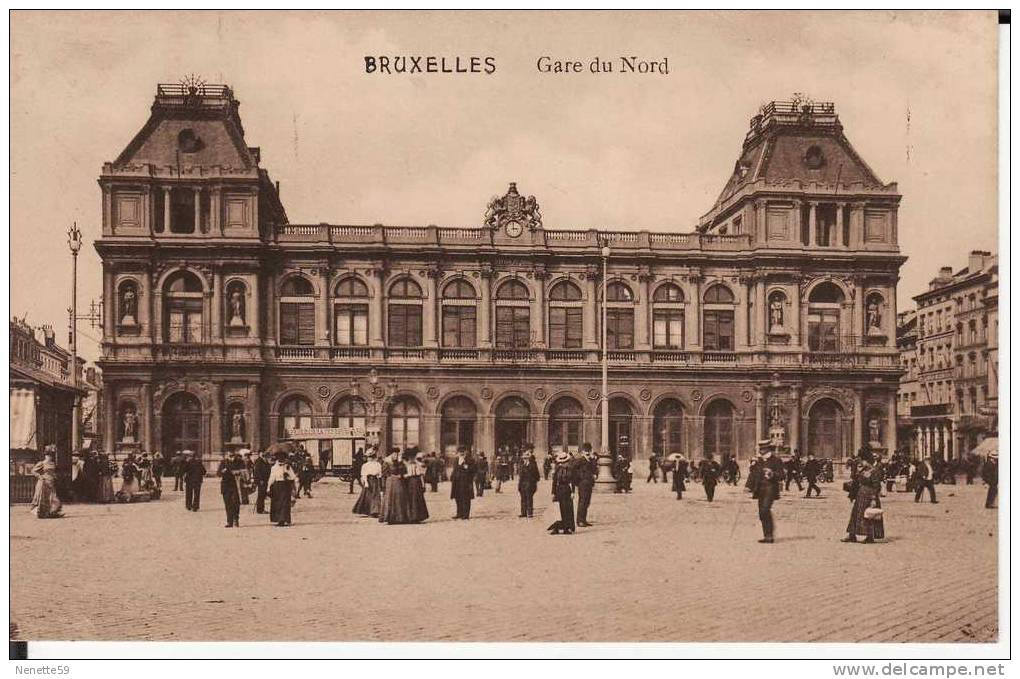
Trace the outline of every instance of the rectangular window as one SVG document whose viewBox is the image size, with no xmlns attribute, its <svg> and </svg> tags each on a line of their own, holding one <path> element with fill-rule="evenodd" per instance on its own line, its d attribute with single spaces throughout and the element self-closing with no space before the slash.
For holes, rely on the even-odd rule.
<svg viewBox="0 0 1020 679">
<path fill-rule="evenodd" d="M 633 317 L 633 309 L 616 309 L 612 308 L 606 310 L 607 338 L 607 350 L 629 350 L 633 349 L 634 322 Z"/>
<path fill-rule="evenodd" d="M 419 347 L 422 343 L 422 313 L 421 306 L 414 304 L 390 304 L 388 311 L 388 341 L 390 346 L 399 347 Z"/>
<path fill-rule="evenodd" d="M 734 314 L 732 310 L 705 310 L 704 315 L 704 349 L 708 351 L 734 351 Z"/>
<path fill-rule="evenodd" d="M 443 347 L 472 348 L 476 346 L 476 308 L 472 306 L 447 305 L 443 307 L 442 319 Z"/>
<path fill-rule="evenodd" d="M 335 305 L 335 325 L 336 343 L 341 346 L 367 346 L 367 332 L 368 310 L 367 305 L 347 304 Z"/>
<path fill-rule="evenodd" d="M 835 309 L 824 310 L 812 310 L 808 317 L 809 347 L 810 351 L 831 352 L 838 351 L 839 319 L 839 311 Z"/>
<path fill-rule="evenodd" d="M 496 347 L 502 349 L 525 349 L 531 346 L 530 326 L 530 309 L 526 307 L 515 307 L 501 306 L 496 308 Z"/>
<path fill-rule="evenodd" d="M 554 307 L 550 309 L 549 328 L 549 342 L 550 348 L 561 349 L 581 348 L 583 332 L 582 324 L 583 312 L 579 307 Z"/>
<path fill-rule="evenodd" d="M 282 345 L 313 345 L 315 341 L 315 312 L 313 303 L 280 303 L 280 339 Z"/>
<path fill-rule="evenodd" d="M 167 316 L 166 340 L 171 343 L 202 343 L 202 330 L 203 318 L 201 309 L 203 302 L 196 300 L 170 300 Z"/>
<path fill-rule="evenodd" d="M 681 348 L 683 344 L 683 311 L 679 309 L 667 309 L 665 310 L 656 310 L 653 315 L 654 348 Z"/>
</svg>

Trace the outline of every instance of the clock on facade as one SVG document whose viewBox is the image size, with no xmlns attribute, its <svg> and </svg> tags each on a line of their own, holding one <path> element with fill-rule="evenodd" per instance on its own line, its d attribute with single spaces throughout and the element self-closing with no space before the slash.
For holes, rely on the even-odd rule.
<svg viewBox="0 0 1020 679">
<path fill-rule="evenodd" d="M 515 221 L 509 221 L 505 226 L 505 231 L 508 236 L 512 238 L 516 238 L 520 236 L 523 232 L 523 227 L 519 222 Z"/>
</svg>

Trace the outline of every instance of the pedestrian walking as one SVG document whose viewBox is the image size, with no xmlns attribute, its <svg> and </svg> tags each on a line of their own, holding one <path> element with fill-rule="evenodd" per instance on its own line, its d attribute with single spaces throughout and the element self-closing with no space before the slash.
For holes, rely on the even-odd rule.
<svg viewBox="0 0 1020 679">
<path fill-rule="evenodd" d="M 531 450 L 525 450 L 518 475 L 518 490 L 520 497 L 520 518 L 529 518 L 534 516 L 534 496 L 537 491 L 540 475 L 537 463 Z"/>
<path fill-rule="evenodd" d="M 723 469 L 726 482 L 731 485 L 737 486 L 740 475 L 740 470 L 735 454 L 729 454 Z"/>
<path fill-rule="evenodd" d="M 813 454 L 809 452 L 803 469 L 805 478 L 808 484 L 807 489 L 806 498 L 811 498 L 812 488 L 816 493 L 816 497 L 820 497 L 820 488 L 817 484 L 818 477 L 821 472 L 821 464 L 815 458 Z"/>
<path fill-rule="evenodd" d="M 847 535 L 841 542 L 857 542 L 857 535 L 865 535 L 864 543 L 874 543 L 876 539 L 881 539 L 885 537 L 880 498 L 882 478 L 881 470 L 870 450 L 862 450 L 859 455 L 855 484 L 853 504 L 850 519 L 847 526 Z"/>
<path fill-rule="evenodd" d="M 672 489 L 676 494 L 676 499 L 681 501 L 683 493 L 686 489 L 685 481 L 687 472 L 687 462 L 681 453 L 673 453 L 670 457 L 673 467 L 673 478 Z"/>
<path fill-rule="evenodd" d="M 349 494 L 353 494 L 353 488 L 356 481 L 361 487 L 361 469 L 366 460 L 363 448 L 359 447 L 355 452 L 352 459 L 352 465 L 349 480 Z"/>
<path fill-rule="evenodd" d="M 573 481 L 578 493 L 576 526 L 587 527 L 592 525 L 588 520 L 588 515 L 596 474 L 595 460 L 590 443 L 584 443 L 582 447 L 582 455 L 573 462 Z"/>
<path fill-rule="evenodd" d="M 179 491 L 184 489 L 184 477 L 187 469 L 188 457 L 185 453 L 191 451 L 185 451 L 177 450 L 173 459 L 173 469 L 175 482 L 174 491 Z"/>
<path fill-rule="evenodd" d="M 780 494 L 780 486 L 783 476 L 783 463 L 775 454 L 770 440 L 767 439 L 759 442 L 759 446 L 764 452 L 760 463 L 756 486 L 752 497 L 757 499 L 759 517 L 763 532 L 763 539 L 759 540 L 760 543 L 770 544 L 774 542 L 774 522 L 771 510 L 773 504 Z"/>
<path fill-rule="evenodd" d="M 382 511 L 379 517 L 379 522 L 393 525 L 407 523 L 409 519 L 409 504 L 405 479 L 407 472 L 407 466 L 401 458 L 399 448 L 394 447 L 391 451 L 390 466 L 383 493 Z"/>
<path fill-rule="evenodd" d="M 206 470 L 198 454 L 191 451 L 183 451 L 186 458 L 183 477 L 186 500 L 186 510 L 199 512 L 202 484 L 206 474 Z"/>
<path fill-rule="evenodd" d="M 450 475 L 451 489 L 451 497 L 456 503 L 456 515 L 452 518 L 466 520 L 470 518 L 471 505 L 477 480 L 477 472 L 473 459 L 464 447 L 460 447 Z"/>
<path fill-rule="evenodd" d="M 113 477 L 115 473 L 115 466 L 110 460 L 108 456 L 104 453 L 99 456 L 98 471 L 99 477 L 97 497 L 98 502 L 106 504 L 113 502 L 115 498 L 113 487 Z"/>
<path fill-rule="evenodd" d="M 270 521 L 279 527 L 292 526 L 292 507 L 294 500 L 297 475 L 288 463 L 288 450 L 286 445 L 278 444 L 271 447 L 270 452 L 274 455 L 275 463 L 271 470 L 269 479 L 270 515 Z"/>
<path fill-rule="evenodd" d="M 552 480 L 553 500 L 558 503 L 560 516 L 559 520 L 552 523 L 547 529 L 553 536 L 561 533 L 568 534 L 573 534 L 575 530 L 573 499 L 573 489 L 571 463 L 571 456 L 565 451 L 559 453 L 556 457 Z"/>
<path fill-rule="evenodd" d="M 362 465 L 360 482 L 362 489 L 358 499 L 351 511 L 356 514 L 378 518 L 381 512 L 382 500 L 382 467 L 377 458 L 377 450 L 373 447 L 367 451 L 365 461 Z"/>
<path fill-rule="evenodd" d="M 445 467 L 445 462 L 439 458 L 435 452 L 431 452 L 426 460 L 426 472 L 425 481 L 430 487 L 433 493 L 438 492 L 438 486 L 443 473 L 443 467 Z"/>
<path fill-rule="evenodd" d="M 227 521 L 226 528 L 239 527 L 240 498 L 237 474 L 239 473 L 230 454 L 224 453 L 223 457 L 218 466 L 216 474 L 220 479 L 220 490 L 224 505 Z"/>
<path fill-rule="evenodd" d="M 550 454 L 546 454 L 543 461 L 543 476 L 544 480 L 548 480 L 552 469 L 553 463 L 553 456 Z"/>
<path fill-rule="evenodd" d="M 653 453 L 649 458 L 649 473 L 645 483 L 653 482 L 658 484 L 658 479 L 659 461 L 657 456 Z M 665 476 L 663 480 L 665 481 Z"/>
<path fill-rule="evenodd" d="M 714 460 L 713 453 L 707 452 L 699 466 L 702 482 L 708 502 L 713 502 L 715 490 L 721 472 L 721 468 L 718 462 Z"/>
<path fill-rule="evenodd" d="M 34 465 L 31 471 L 37 479 L 30 508 L 31 513 L 40 519 L 62 518 L 62 504 L 56 492 L 56 465 L 55 460 L 56 448 L 53 444 L 45 446 L 43 459 Z"/>
<path fill-rule="evenodd" d="M 990 509 L 994 509 L 997 495 L 998 485 L 998 456 L 997 452 L 993 452 L 988 455 L 986 460 L 982 466 L 981 473 L 982 480 L 986 483 L 988 487 L 985 504 L 985 508 Z"/>
<path fill-rule="evenodd" d="M 483 451 L 476 463 L 475 470 L 475 488 L 477 497 L 481 498 L 484 494 L 484 490 L 488 481 L 488 461 Z"/>
<path fill-rule="evenodd" d="M 934 481 L 935 475 L 935 469 L 930 455 L 926 455 L 916 466 L 914 474 L 915 503 L 920 502 L 924 489 L 928 489 L 931 504 L 937 503 Z"/>
<path fill-rule="evenodd" d="M 266 458 L 266 454 L 264 451 L 259 453 L 253 464 L 252 475 L 256 489 L 256 512 L 263 515 L 266 511 L 265 504 L 268 494 L 268 487 L 272 466 Z"/>
<path fill-rule="evenodd" d="M 426 503 L 424 482 L 425 464 L 424 454 L 419 451 L 415 446 L 405 452 L 404 459 L 407 470 L 405 480 L 408 508 L 407 523 L 420 523 L 428 519 L 429 515 Z"/>
<path fill-rule="evenodd" d="M 804 490 L 801 481 L 801 462 L 799 452 L 795 450 L 792 456 L 786 463 L 786 469 L 785 490 L 789 491 L 791 482 L 795 482 L 799 491 Z"/>
</svg>

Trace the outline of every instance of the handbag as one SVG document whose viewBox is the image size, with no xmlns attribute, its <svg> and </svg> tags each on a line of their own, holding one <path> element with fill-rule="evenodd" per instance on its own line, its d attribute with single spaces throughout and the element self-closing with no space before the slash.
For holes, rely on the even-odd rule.
<svg viewBox="0 0 1020 679">
<path fill-rule="evenodd" d="M 883 510 L 880 508 L 874 507 L 870 507 L 864 510 L 864 520 L 881 520 L 883 517 Z"/>
</svg>

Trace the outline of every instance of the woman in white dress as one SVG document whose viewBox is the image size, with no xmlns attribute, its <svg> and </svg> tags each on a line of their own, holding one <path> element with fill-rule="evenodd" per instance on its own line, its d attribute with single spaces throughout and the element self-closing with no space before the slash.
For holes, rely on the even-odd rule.
<svg viewBox="0 0 1020 679">
<path fill-rule="evenodd" d="M 32 472 L 37 478 L 36 486 L 31 505 L 31 512 L 39 519 L 58 518 L 62 516 L 61 509 L 62 505 L 55 491 L 56 469 L 55 458 L 55 447 L 51 445 L 45 447 L 44 458 L 33 467 Z"/>
</svg>

